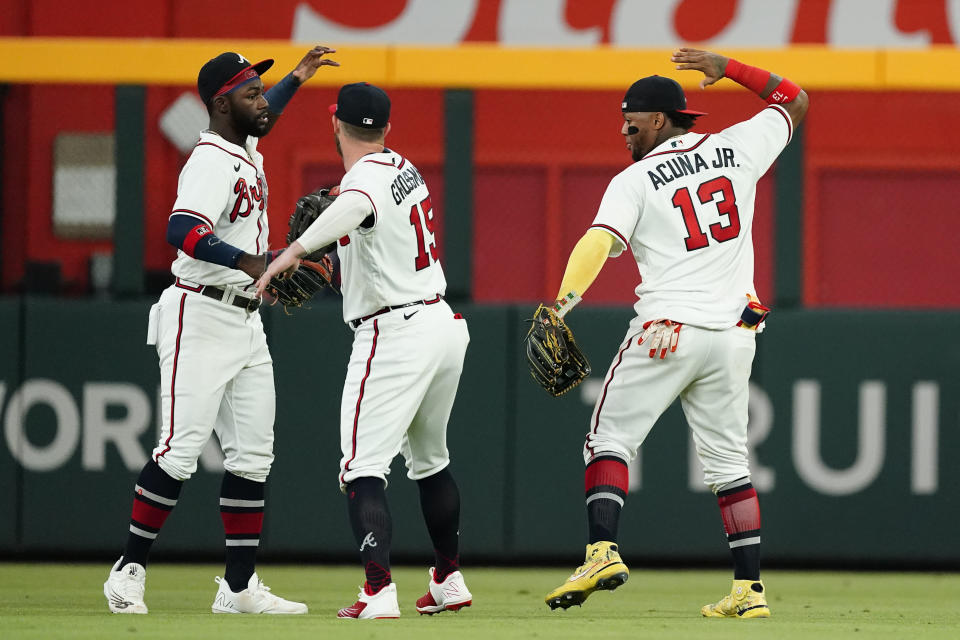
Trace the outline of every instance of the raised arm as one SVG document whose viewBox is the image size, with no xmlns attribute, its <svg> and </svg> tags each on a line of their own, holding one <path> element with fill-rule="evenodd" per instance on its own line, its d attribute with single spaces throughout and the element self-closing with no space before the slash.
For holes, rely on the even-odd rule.
<svg viewBox="0 0 960 640">
<path fill-rule="evenodd" d="M 800 123 L 805 116 L 809 103 L 808 95 L 798 86 L 789 80 L 768 71 L 744 64 L 734 59 L 710 52 L 681 46 L 671 57 L 678 70 L 697 70 L 703 72 L 705 77 L 700 84 L 701 90 L 725 77 L 753 91 L 770 104 L 780 104 L 791 117 L 794 127 Z"/>
<path fill-rule="evenodd" d="M 322 45 L 317 45 L 307 53 L 294 69 L 276 84 L 265 92 L 264 96 L 268 102 L 268 112 L 269 122 L 264 136 L 269 132 L 294 94 L 301 85 L 312 77 L 320 66 L 339 66 L 338 62 L 322 56 L 336 52 L 336 50 Z"/>
</svg>

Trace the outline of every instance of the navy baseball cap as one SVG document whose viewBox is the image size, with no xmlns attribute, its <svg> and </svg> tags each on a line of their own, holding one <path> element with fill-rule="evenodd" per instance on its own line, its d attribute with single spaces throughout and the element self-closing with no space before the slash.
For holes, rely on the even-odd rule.
<svg viewBox="0 0 960 640">
<path fill-rule="evenodd" d="M 199 95 L 204 104 L 208 104 L 212 98 L 227 93 L 267 71 L 275 62 L 271 59 L 264 60 L 255 64 L 251 63 L 241 55 L 233 52 L 225 52 L 210 60 L 201 67 L 198 76 L 197 86 Z"/>
<path fill-rule="evenodd" d="M 625 94 L 621 107 L 623 112 L 664 112 L 673 111 L 696 116 L 707 115 L 707 113 L 688 109 L 685 95 L 681 86 L 675 81 L 669 78 L 653 75 L 641 79 L 632 84 Z"/>
<path fill-rule="evenodd" d="M 330 112 L 344 122 L 366 129 L 377 129 L 385 127 L 389 120 L 391 105 L 390 99 L 384 91 L 378 87 L 365 82 L 344 85 L 339 91 L 337 102 L 329 107 Z"/>
</svg>

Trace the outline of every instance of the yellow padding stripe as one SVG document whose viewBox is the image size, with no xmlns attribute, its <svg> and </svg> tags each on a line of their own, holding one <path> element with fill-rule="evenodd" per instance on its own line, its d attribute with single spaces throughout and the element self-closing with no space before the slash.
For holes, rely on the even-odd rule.
<svg viewBox="0 0 960 640">
<path fill-rule="evenodd" d="M 888 51 L 877 54 L 884 59 L 880 66 L 885 70 L 884 88 L 895 89 L 930 90 L 960 90 L 960 76 L 957 72 L 960 68 L 960 48 L 945 46 L 939 46 L 926 50 L 918 51 L 906 50 Z"/>
<path fill-rule="evenodd" d="M 198 71 L 204 62 L 224 51 L 237 51 L 253 62 L 272 57 L 277 63 L 265 76 L 268 84 L 275 82 L 296 65 L 310 47 L 306 44 L 292 44 L 288 41 L 250 40 L 132 39 L 44 38 L 0 38 L 0 81 L 11 83 L 62 83 L 172 85 L 192 85 L 196 83 Z M 331 56 L 342 64 L 341 68 L 324 67 L 310 82 L 315 86 L 338 86 L 345 83 L 361 80 L 389 85 L 388 62 L 389 49 L 382 47 L 350 47 Z"/>
<path fill-rule="evenodd" d="M 396 84 L 408 86 L 432 86 L 486 88 L 624 89 L 639 77 L 655 74 L 672 77 L 688 88 L 696 87 L 703 76 L 697 73 L 676 71 L 669 61 L 671 50 L 638 50 L 604 47 L 579 50 L 507 48 L 490 45 L 467 45 L 451 49 L 405 47 L 396 49 Z M 822 47 L 800 47 L 786 50 L 732 50 L 724 53 L 787 77 L 806 88 L 876 88 L 880 79 L 876 53 L 865 51 L 836 52 Z M 729 81 L 722 82 L 716 88 L 741 88 Z"/>
<path fill-rule="evenodd" d="M 677 72 L 669 62 L 670 49 L 639 50 L 602 47 L 587 49 L 508 48 L 492 44 L 466 44 L 456 47 L 399 47 L 325 44 L 336 47 L 340 68 L 323 68 L 309 86 L 336 86 L 361 79 L 386 86 L 476 88 L 623 89 L 639 77 L 655 73 L 676 78 L 688 89 L 697 86 L 699 74 Z M 223 51 L 237 51 L 252 60 L 274 58 L 278 65 L 267 74 L 268 85 L 293 68 L 311 45 L 278 40 L 228 40 L 0 37 L 0 83 L 48 83 L 193 85 L 201 63 Z M 796 46 L 785 49 L 722 50 L 724 54 L 788 77 L 806 89 L 863 89 L 960 90 L 960 75 L 948 71 L 960 68 L 960 48 L 934 47 L 923 50 L 837 50 L 822 46 Z M 731 81 L 721 81 L 718 89 L 737 89 Z"/>
</svg>

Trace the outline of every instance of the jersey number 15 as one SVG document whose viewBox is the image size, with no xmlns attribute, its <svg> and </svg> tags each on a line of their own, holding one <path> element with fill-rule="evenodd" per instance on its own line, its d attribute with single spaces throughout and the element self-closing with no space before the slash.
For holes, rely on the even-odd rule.
<svg viewBox="0 0 960 640">
<path fill-rule="evenodd" d="M 710 235 L 718 242 L 725 242 L 738 236 L 741 229 L 739 214 L 731 181 L 725 175 L 700 184 L 696 191 L 700 203 L 704 205 L 714 201 L 719 215 L 728 217 L 728 223 L 718 222 L 709 225 Z M 708 239 L 701 227 L 690 192 L 685 186 L 675 191 L 671 203 L 680 210 L 687 232 L 685 242 L 687 251 L 694 251 L 708 246 Z M 721 195 L 720 200 L 716 199 L 717 194 Z"/>
<path fill-rule="evenodd" d="M 429 195 L 418 204 L 411 206 L 409 220 L 415 231 L 416 235 L 418 253 L 415 259 L 415 270 L 419 271 L 428 267 L 431 263 L 437 261 L 438 253 L 435 241 L 434 219 L 431 199 Z"/>
</svg>

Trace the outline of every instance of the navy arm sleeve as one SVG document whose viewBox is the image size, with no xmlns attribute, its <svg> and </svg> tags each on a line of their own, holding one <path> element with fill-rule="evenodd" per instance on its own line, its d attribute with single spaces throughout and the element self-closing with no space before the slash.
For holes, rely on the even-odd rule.
<svg viewBox="0 0 960 640">
<path fill-rule="evenodd" d="M 277 115 L 281 115 L 284 109 L 300 85 L 299 81 L 291 73 L 289 73 L 275 85 L 265 92 L 264 96 L 268 103 L 268 111 Z"/>
<path fill-rule="evenodd" d="M 244 252 L 240 249 L 221 241 L 213 232 L 207 224 L 197 218 L 187 215 L 175 214 L 170 217 L 167 230 L 167 241 L 191 257 L 200 260 L 232 268 L 236 268 L 237 261 Z"/>
</svg>

